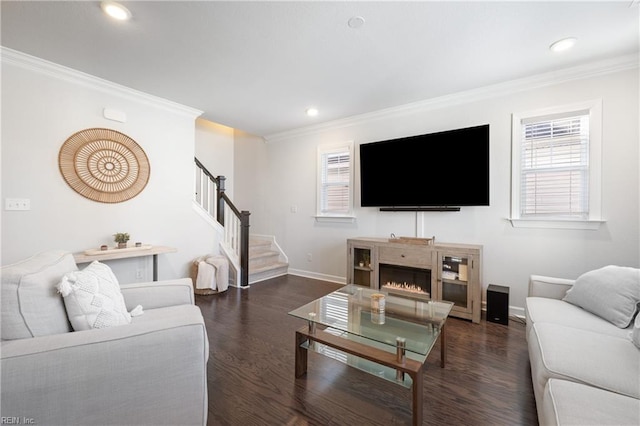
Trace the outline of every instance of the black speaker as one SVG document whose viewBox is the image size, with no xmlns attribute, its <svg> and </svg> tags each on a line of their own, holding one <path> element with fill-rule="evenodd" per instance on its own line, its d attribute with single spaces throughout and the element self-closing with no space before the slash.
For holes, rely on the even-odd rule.
<svg viewBox="0 0 640 426">
<path fill-rule="evenodd" d="M 486 320 L 492 322 L 508 325 L 509 301 L 509 287 L 494 285 L 489 285 L 487 289 L 486 306 Z"/>
</svg>

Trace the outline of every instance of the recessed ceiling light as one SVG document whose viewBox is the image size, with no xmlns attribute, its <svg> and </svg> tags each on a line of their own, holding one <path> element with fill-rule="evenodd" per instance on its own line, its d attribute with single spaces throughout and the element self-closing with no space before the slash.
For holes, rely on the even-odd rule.
<svg viewBox="0 0 640 426">
<path fill-rule="evenodd" d="M 314 117 L 318 115 L 319 114 L 319 110 L 317 108 L 313 107 L 310 107 L 306 109 L 306 112 L 307 116 Z"/>
<path fill-rule="evenodd" d="M 569 37 L 557 41 L 553 43 L 549 46 L 549 49 L 554 52 L 560 52 L 565 51 L 573 47 L 576 43 L 577 39 L 573 37 Z"/>
<path fill-rule="evenodd" d="M 130 19 L 132 15 L 130 11 L 125 7 L 118 3 L 111 1 L 101 1 L 101 7 L 104 12 L 111 17 L 117 20 L 125 21 Z"/>
</svg>

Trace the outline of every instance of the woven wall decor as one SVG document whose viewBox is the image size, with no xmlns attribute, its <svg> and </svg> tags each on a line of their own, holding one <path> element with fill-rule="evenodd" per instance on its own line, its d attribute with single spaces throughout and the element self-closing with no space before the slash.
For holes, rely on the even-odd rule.
<svg viewBox="0 0 640 426">
<path fill-rule="evenodd" d="M 77 132 L 67 139 L 62 146 L 59 153 L 59 165 L 61 173 L 69 186 L 81 195 L 92 200 L 105 203 L 116 203 L 128 200 L 139 194 L 147 184 L 150 173 L 150 164 L 144 151 L 133 139 L 124 134 L 114 130 L 102 128 L 92 128 Z"/>
</svg>

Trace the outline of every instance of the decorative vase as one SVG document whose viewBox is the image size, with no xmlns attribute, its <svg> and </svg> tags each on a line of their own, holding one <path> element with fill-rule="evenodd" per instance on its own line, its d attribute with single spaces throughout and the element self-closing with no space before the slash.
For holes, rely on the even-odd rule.
<svg viewBox="0 0 640 426">
<path fill-rule="evenodd" d="M 120 249 L 125 248 L 127 248 L 127 243 L 125 242 L 119 242 L 118 244 L 118 248 Z"/>
</svg>

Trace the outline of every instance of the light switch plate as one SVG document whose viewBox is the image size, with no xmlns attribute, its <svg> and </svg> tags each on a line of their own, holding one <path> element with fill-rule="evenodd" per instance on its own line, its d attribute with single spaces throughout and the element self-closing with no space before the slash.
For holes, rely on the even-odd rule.
<svg viewBox="0 0 640 426">
<path fill-rule="evenodd" d="M 5 210 L 19 210 L 23 211 L 30 210 L 30 199 L 22 198 L 5 198 Z"/>
</svg>

